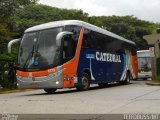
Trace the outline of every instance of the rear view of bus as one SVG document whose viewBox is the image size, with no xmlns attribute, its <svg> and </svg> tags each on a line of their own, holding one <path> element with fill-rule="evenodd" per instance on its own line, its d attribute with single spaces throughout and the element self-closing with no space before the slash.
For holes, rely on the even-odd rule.
<svg viewBox="0 0 160 120">
<path fill-rule="evenodd" d="M 138 74 L 138 78 L 140 79 L 144 79 L 145 80 L 149 78 L 152 78 L 152 74 L 151 61 L 152 57 L 151 59 L 151 51 L 149 50 L 139 50 L 141 51 L 137 51 L 138 61 L 138 71 L 139 69 Z"/>
</svg>

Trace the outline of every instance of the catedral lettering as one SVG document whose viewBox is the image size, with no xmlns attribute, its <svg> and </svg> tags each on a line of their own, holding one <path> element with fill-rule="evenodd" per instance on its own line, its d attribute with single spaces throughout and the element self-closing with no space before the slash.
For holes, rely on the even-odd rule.
<svg viewBox="0 0 160 120">
<path fill-rule="evenodd" d="M 115 82 L 119 82 L 123 84 L 128 84 L 131 78 L 136 80 L 138 73 L 137 61 L 136 48 L 136 44 L 133 42 L 117 35 L 108 31 L 98 27 L 82 21 L 74 20 L 64 20 L 60 21 L 56 21 L 35 26 L 26 29 L 22 38 L 13 40 L 9 42 L 8 47 L 8 51 L 11 52 L 11 45 L 16 42 L 20 41 L 19 51 L 18 56 L 16 68 L 17 68 L 16 74 L 17 76 L 17 84 L 19 89 L 44 89 L 45 92 L 50 93 L 54 93 L 57 89 L 70 88 L 76 87 L 79 90 L 88 90 L 91 84 L 97 84 L 100 86 L 104 86 L 108 83 Z"/>
<path fill-rule="evenodd" d="M 112 62 L 116 62 L 121 63 L 121 59 L 120 55 L 113 54 L 109 53 L 97 52 L 96 53 L 96 60 L 99 61 L 103 61 Z"/>
</svg>

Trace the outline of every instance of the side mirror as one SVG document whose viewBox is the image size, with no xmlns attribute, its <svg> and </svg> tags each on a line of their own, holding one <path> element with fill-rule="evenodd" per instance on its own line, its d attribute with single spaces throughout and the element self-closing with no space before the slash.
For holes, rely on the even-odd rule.
<svg viewBox="0 0 160 120">
<path fill-rule="evenodd" d="M 73 33 L 72 32 L 64 31 L 59 33 L 58 33 L 56 37 L 56 44 L 59 48 L 61 46 L 62 38 L 66 35 L 73 35 Z"/>
<path fill-rule="evenodd" d="M 8 44 L 8 53 L 11 53 L 11 49 L 12 45 L 20 41 L 22 39 L 15 39 L 11 40 Z"/>
</svg>

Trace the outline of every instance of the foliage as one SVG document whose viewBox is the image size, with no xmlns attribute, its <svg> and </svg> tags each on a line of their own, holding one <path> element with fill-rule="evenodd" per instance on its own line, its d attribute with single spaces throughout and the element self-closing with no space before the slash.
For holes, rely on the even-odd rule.
<svg viewBox="0 0 160 120">
<path fill-rule="evenodd" d="M 71 10 L 65 9 L 61 9 L 48 6 L 39 4 L 30 4 L 23 8 L 20 8 L 16 9 L 16 13 L 14 17 L 14 21 L 16 26 L 16 29 L 18 33 L 23 34 L 23 32 L 25 29 L 30 27 L 36 25 L 48 22 L 60 20 L 76 19 L 78 20 L 89 21 L 90 23 L 103 28 L 119 35 L 125 38 L 133 41 L 136 42 L 137 46 L 137 49 L 147 49 L 148 47 L 146 40 L 143 39 L 143 36 L 155 32 L 157 27 L 159 26 L 154 23 L 148 22 L 149 21 L 140 20 L 137 18 L 133 16 L 122 16 L 124 17 L 116 16 L 96 16 L 88 17 L 88 14 L 83 12 L 82 10 L 78 10 L 70 9 Z"/>
<path fill-rule="evenodd" d="M 15 10 L 20 7 L 23 7 L 29 4 L 34 4 L 38 1 L 36 0 L 0 0 L 0 34 L 0 68 L 0 83 L 3 87 L 7 87 L 10 88 L 15 87 L 15 84 L 12 83 L 15 83 L 10 81 L 13 81 L 13 78 L 11 74 L 15 71 L 14 70 L 8 74 L 5 73 L 7 70 L 4 69 L 6 64 L 7 63 L 12 64 L 16 61 L 17 51 L 17 47 L 16 45 L 13 49 L 13 54 L 10 54 L 10 56 L 7 52 L 7 45 L 9 41 L 10 40 L 16 38 L 20 36 L 16 31 L 14 31 L 15 24 L 13 20 L 13 17 L 15 13 Z M 15 67 L 13 66 L 12 66 L 13 68 Z M 7 69 L 9 70 L 11 69 Z"/>
<path fill-rule="evenodd" d="M 133 41 L 136 42 L 138 49 L 146 49 L 147 47 L 147 43 L 143 38 L 144 35 L 150 34 L 156 31 L 157 25 L 154 23 L 153 23 L 146 21 L 140 20 L 137 18 L 133 16 L 122 16 L 124 17 L 116 16 L 102 16 L 98 17 L 95 16 L 91 17 L 90 22 L 91 23 L 108 30 L 119 35 L 124 37 L 125 38 Z"/>
<path fill-rule="evenodd" d="M 0 88 L 0 93 L 5 91 L 9 91 L 11 89 L 5 88 Z"/>
<path fill-rule="evenodd" d="M 157 75 L 157 80 L 155 81 L 160 82 L 160 75 Z"/>
<path fill-rule="evenodd" d="M 14 21 L 16 26 L 16 31 L 22 34 L 26 28 L 28 28 L 32 26 L 38 25 L 43 23 L 55 21 L 67 19 L 71 19 L 84 20 L 84 22 L 87 18 L 88 13 L 83 13 L 83 11 L 81 10 L 74 10 L 60 9 L 44 5 L 39 5 L 31 4 L 23 8 L 20 8 L 16 9 L 16 13 L 14 17 Z"/>
</svg>

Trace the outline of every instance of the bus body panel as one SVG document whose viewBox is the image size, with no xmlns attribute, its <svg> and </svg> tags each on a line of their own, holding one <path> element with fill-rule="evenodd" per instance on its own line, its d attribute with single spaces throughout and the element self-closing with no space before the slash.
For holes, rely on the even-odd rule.
<svg viewBox="0 0 160 120">
<path fill-rule="evenodd" d="M 136 56 L 132 56 L 130 51 L 125 51 L 125 53 L 120 53 L 110 52 L 102 50 L 90 49 L 82 49 L 82 44 L 84 36 L 84 32 L 85 28 L 84 29 L 83 25 L 79 36 L 76 52 L 74 58 L 60 66 L 56 67 L 46 70 L 34 72 L 25 72 L 18 70 L 17 71 L 17 78 L 19 86 L 19 88 L 25 89 L 30 88 L 43 88 L 41 89 L 50 88 L 70 88 L 81 85 L 81 80 L 82 76 L 85 71 L 89 71 L 90 73 L 91 81 L 89 82 L 94 83 L 102 83 L 120 81 L 126 80 L 125 79 L 128 70 L 130 71 L 134 79 L 135 78 L 137 77 L 137 65 L 136 67 L 137 62 L 137 58 Z M 130 44 L 134 44 L 131 41 Z"/>
<path fill-rule="evenodd" d="M 76 53 L 75 58 L 69 61 L 60 67 L 57 67 L 42 71 L 32 72 L 24 72 L 17 70 L 17 78 L 20 90 L 22 88 L 26 89 L 27 88 L 61 88 L 69 88 L 74 87 L 75 83 L 76 76 L 78 63 L 79 61 L 81 47 L 84 31 L 84 29 L 82 28 L 79 39 L 79 41 Z M 53 75 L 51 74 L 56 74 L 51 80 L 50 77 L 47 77 Z M 59 84 L 56 84 L 57 81 L 59 81 Z M 61 68 L 60 70 L 57 68 Z"/>
<path fill-rule="evenodd" d="M 65 70 L 61 68 L 63 67 L 57 67 L 59 68 L 54 68 L 42 71 L 36 72 L 26 72 L 18 71 L 17 69 L 17 77 L 18 87 L 21 89 L 27 89 L 34 88 L 32 89 L 49 88 L 63 88 L 63 71 Z"/>
<path fill-rule="evenodd" d="M 134 56 L 132 56 L 131 61 L 132 71 L 133 71 L 132 75 L 133 79 L 139 78 L 138 77 L 138 60 L 136 55 Z"/>
<path fill-rule="evenodd" d="M 80 84 L 80 78 L 81 78 L 83 73 L 85 70 L 89 70 L 91 73 L 91 83 L 98 83 L 109 82 L 120 81 L 122 74 L 125 69 L 124 58 L 125 60 L 125 55 L 121 54 L 108 53 L 103 51 L 90 49 L 82 50 L 80 57 L 80 59 L 78 67 L 78 80 Z M 108 57 L 104 56 L 101 56 L 102 57 L 104 57 L 101 59 L 95 57 L 99 57 L 101 57 L 96 55 L 96 53 L 101 53 L 103 55 L 108 55 Z M 113 56 L 112 57 L 116 55 L 117 56 L 117 60 L 109 57 Z"/>
<path fill-rule="evenodd" d="M 63 74 L 64 80 L 64 86 L 65 88 L 70 87 L 74 87 L 75 82 L 74 82 L 77 76 L 77 69 L 79 61 L 81 49 L 82 42 L 84 33 L 84 28 L 82 28 L 81 31 L 78 44 L 77 47 L 76 53 L 74 58 L 70 61 L 63 65 L 64 69 L 64 76 Z"/>
<path fill-rule="evenodd" d="M 50 69 L 41 71 L 31 72 L 25 72 L 18 70 L 16 72 L 18 76 L 25 77 L 29 77 L 29 76 L 33 77 L 37 77 L 46 76 L 52 73 L 53 73 L 57 72 L 57 68 L 52 68 Z"/>
</svg>

